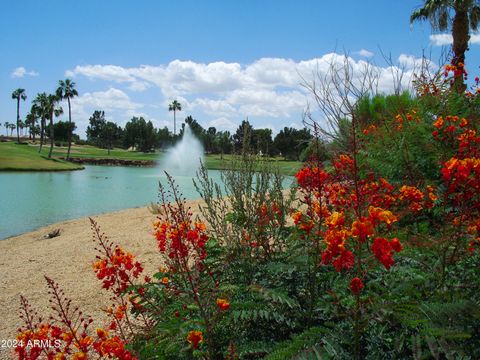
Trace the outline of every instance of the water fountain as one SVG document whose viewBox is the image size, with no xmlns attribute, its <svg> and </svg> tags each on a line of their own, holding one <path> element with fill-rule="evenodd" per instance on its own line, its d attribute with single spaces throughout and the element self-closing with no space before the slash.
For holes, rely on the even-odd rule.
<svg viewBox="0 0 480 360">
<path fill-rule="evenodd" d="M 169 149 L 163 158 L 160 162 L 160 167 L 162 174 L 164 170 L 174 177 L 183 176 L 194 177 L 203 159 L 203 147 L 199 140 L 193 134 L 189 125 L 185 124 L 182 138 L 173 148 Z"/>
</svg>

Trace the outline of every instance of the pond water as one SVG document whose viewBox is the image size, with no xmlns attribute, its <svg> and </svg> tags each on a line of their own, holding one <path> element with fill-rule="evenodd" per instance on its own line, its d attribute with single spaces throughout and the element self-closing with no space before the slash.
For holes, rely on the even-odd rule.
<svg viewBox="0 0 480 360">
<path fill-rule="evenodd" d="M 64 172 L 0 172 L 0 239 L 30 231 L 56 222 L 134 207 L 145 206 L 158 201 L 158 185 L 159 181 L 166 185 L 166 176 L 157 168 L 119 167 L 107 166 L 86 166 L 85 170 Z M 175 176 L 176 181 L 185 197 L 189 199 L 199 198 L 190 176 Z M 209 175 L 215 181 L 220 181 L 220 171 L 210 170 Z"/>
</svg>

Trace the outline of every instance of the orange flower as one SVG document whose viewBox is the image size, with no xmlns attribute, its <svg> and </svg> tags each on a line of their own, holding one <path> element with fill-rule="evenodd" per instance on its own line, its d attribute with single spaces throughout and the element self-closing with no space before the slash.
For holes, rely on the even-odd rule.
<svg viewBox="0 0 480 360">
<path fill-rule="evenodd" d="M 216 301 L 216 303 L 218 307 L 221 311 L 228 310 L 230 308 L 230 304 L 227 299 L 222 298 L 218 298 Z"/>
<path fill-rule="evenodd" d="M 374 231 L 374 229 L 373 225 L 371 221 L 367 219 L 361 220 L 360 219 L 355 221 L 352 225 L 352 229 L 351 231 L 353 236 L 359 238 L 360 242 L 364 242 L 368 236 L 369 236 L 373 235 Z"/>
<path fill-rule="evenodd" d="M 335 228 L 344 224 L 345 220 L 344 213 L 334 211 L 325 221 L 325 223 L 328 227 L 333 228 Z"/>
<path fill-rule="evenodd" d="M 199 344 L 203 342 L 203 334 L 201 331 L 195 330 L 193 330 L 189 332 L 187 336 L 187 342 L 191 344 L 193 348 L 193 349 L 197 349 L 199 345 Z"/>
<path fill-rule="evenodd" d="M 390 225 L 398 220 L 396 216 L 391 213 L 393 212 L 386 210 L 382 209 L 382 208 L 370 206 L 368 210 L 370 217 L 374 220 L 386 223 L 388 225 Z"/>
<path fill-rule="evenodd" d="M 444 123 L 444 121 L 442 117 L 438 117 L 436 121 L 435 121 L 433 125 L 438 129 L 442 127 Z"/>
<path fill-rule="evenodd" d="M 83 352 L 78 352 L 80 353 L 76 353 L 72 356 L 72 360 L 86 360 L 88 359 L 87 354 Z"/>
<path fill-rule="evenodd" d="M 169 282 L 169 278 L 167 277 L 163 277 L 161 281 L 163 284 L 167 285 Z"/>
<path fill-rule="evenodd" d="M 301 211 L 299 211 L 295 212 L 292 216 L 292 218 L 295 224 L 298 224 L 300 221 L 303 215 Z"/>
</svg>

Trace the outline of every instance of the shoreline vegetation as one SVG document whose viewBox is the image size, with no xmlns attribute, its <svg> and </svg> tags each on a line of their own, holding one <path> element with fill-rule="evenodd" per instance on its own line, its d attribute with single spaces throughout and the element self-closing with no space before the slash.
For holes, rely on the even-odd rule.
<svg viewBox="0 0 480 360">
<path fill-rule="evenodd" d="M 108 150 L 88 145 L 72 145 L 70 156 L 70 161 L 65 161 L 68 147 L 55 146 L 53 150 L 53 157 L 49 160 L 47 156 L 48 149 L 44 148 L 41 153 L 37 153 L 39 144 L 33 144 L 29 142 L 18 144 L 13 141 L 0 142 L 0 171 L 61 171 L 80 170 L 84 169 L 83 164 L 90 165 L 125 166 L 139 166 L 141 167 L 156 166 L 163 156 L 164 152 L 158 152 L 146 153 L 135 151 L 130 151 L 116 148 L 111 150 L 109 155 Z M 226 168 L 228 161 L 235 155 L 207 154 L 204 158 L 206 168 L 210 170 L 221 170 Z M 262 158 L 276 163 L 281 174 L 286 175 L 294 175 L 300 168 L 302 163 L 298 161 L 288 161 L 278 157 L 276 158 Z"/>
</svg>

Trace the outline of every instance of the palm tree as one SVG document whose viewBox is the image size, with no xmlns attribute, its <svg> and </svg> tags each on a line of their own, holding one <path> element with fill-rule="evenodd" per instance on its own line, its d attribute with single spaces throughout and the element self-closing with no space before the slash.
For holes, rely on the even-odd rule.
<svg viewBox="0 0 480 360">
<path fill-rule="evenodd" d="M 30 131 L 30 137 L 34 139 L 33 140 L 35 143 L 36 127 L 36 122 L 39 116 L 39 112 L 38 108 L 36 104 L 32 104 L 30 111 L 27 115 L 26 118 L 26 123 L 28 124 Z"/>
<path fill-rule="evenodd" d="M 182 109 L 181 104 L 176 100 L 175 100 L 170 104 L 169 105 L 169 112 L 172 111 L 173 111 L 174 115 L 174 135 L 176 135 L 176 111 L 181 111 Z"/>
<path fill-rule="evenodd" d="M 58 89 L 56 90 L 56 94 L 58 98 L 62 100 L 66 98 L 68 103 L 69 121 L 68 143 L 67 160 L 69 160 L 70 156 L 71 145 L 72 139 L 71 113 L 71 108 L 70 99 L 76 96 L 78 96 L 78 92 L 75 88 L 76 83 L 69 79 L 64 80 L 60 80 Z"/>
<path fill-rule="evenodd" d="M 33 106 L 35 106 L 35 110 L 37 115 L 41 119 L 40 138 L 40 146 L 38 152 L 40 153 L 42 150 L 44 139 L 46 123 L 46 119 L 49 117 L 48 108 L 48 97 L 46 93 L 39 93 L 36 97 L 33 102 Z"/>
<path fill-rule="evenodd" d="M 6 129 L 6 136 L 8 136 L 8 131 L 10 123 L 8 122 L 4 122 L 4 124 L 3 124 Z"/>
<path fill-rule="evenodd" d="M 454 56 L 452 60 L 452 65 L 463 67 L 459 64 L 465 64 L 465 53 L 468 49 L 468 42 L 470 39 L 470 29 L 476 31 L 480 20 L 480 2 L 477 0 L 425 0 L 423 7 L 416 10 L 411 14 L 410 23 L 422 20 L 428 20 L 434 30 L 447 31 L 451 25 L 451 29 L 453 40 L 453 50 Z M 459 92 L 464 92 L 466 88 L 463 76 L 456 76 L 454 83 L 454 88 Z"/>
<path fill-rule="evenodd" d="M 19 130 L 20 114 L 19 116 L 20 106 L 20 100 L 26 101 L 27 97 L 25 91 L 25 89 L 19 88 L 12 92 L 12 99 L 18 100 L 17 101 L 17 122 L 16 126 L 17 130 L 17 143 L 20 143 Z"/>
<path fill-rule="evenodd" d="M 9 123 L 9 127 L 11 131 L 10 137 L 11 136 L 13 135 L 13 131 L 15 130 L 16 126 L 14 123 Z"/>
<path fill-rule="evenodd" d="M 48 158 L 51 158 L 53 150 L 54 142 L 54 127 L 53 120 L 54 116 L 58 116 L 63 113 L 63 109 L 60 107 L 56 107 L 57 103 L 61 100 L 55 95 L 51 94 L 47 96 L 47 98 L 46 109 L 49 116 L 50 122 L 49 127 L 50 125 L 50 148 L 48 156 Z"/>
</svg>

